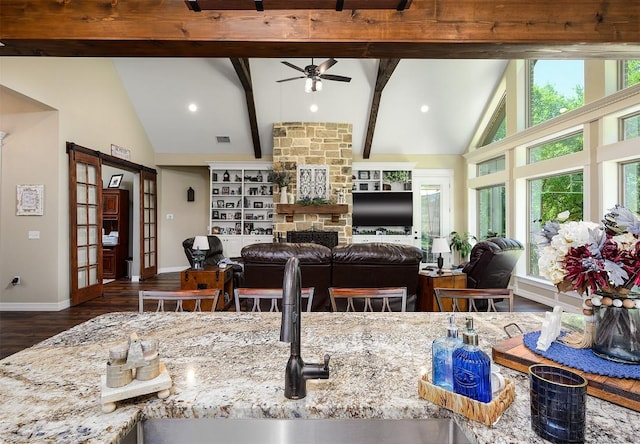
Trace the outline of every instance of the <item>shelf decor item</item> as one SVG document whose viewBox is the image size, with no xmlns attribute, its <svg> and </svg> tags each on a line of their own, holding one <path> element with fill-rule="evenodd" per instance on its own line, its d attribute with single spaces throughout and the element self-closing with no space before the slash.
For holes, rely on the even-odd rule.
<svg viewBox="0 0 640 444">
<path fill-rule="evenodd" d="M 279 186 L 280 192 L 280 203 L 288 203 L 287 191 L 287 187 L 291 180 L 291 173 L 286 170 L 277 170 L 271 170 L 268 175 L 268 181 L 275 184 Z"/>
<path fill-rule="evenodd" d="M 634 287 L 640 285 L 640 222 L 637 215 L 617 204 L 604 217 L 602 224 L 580 221 L 567 221 L 569 212 L 558 214 L 558 221 L 548 221 L 543 227 L 538 240 L 538 264 L 541 276 L 551 281 L 561 291 L 576 290 L 583 298 L 583 312 L 585 316 L 585 333 L 567 335 L 561 340 L 567 345 L 579 348 L 591 348 L 596 355 L 615 361 L 640 365 L 640 295 L 631 291 Z"/>
<path fill-rule="evenodd" d="M 383 182 L 389 184 L 391 190 L 405 190 L 405 184 L 408 184 L 410 181 L 410 171 L 385 171 L 383 174 Z"/>
</svg>

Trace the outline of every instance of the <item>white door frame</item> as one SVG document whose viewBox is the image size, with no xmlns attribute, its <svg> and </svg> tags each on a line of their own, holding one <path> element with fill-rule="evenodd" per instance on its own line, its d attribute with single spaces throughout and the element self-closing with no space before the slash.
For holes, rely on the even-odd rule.
<svg viewBox="0 0 640 444">
<path fill-rule="evenodd" d="M 421 220 L 421 199 L 420 192 L 422 185 L 439 185 L 441 190 L 441 204 L 440 213 L 441 221 L 440 232 L 443 237 L 447 237 L 452 230 L 454 217 L 454 206 L 452 200 L 454 193 L 453 187 L 454 183 L 453 178 L 455 172 L 451 169 L 414 169 L 412 177 L 413 192 L 414 230 L 414 238 L 415 246 L 421 249 L 421 238 L 422 236 L 420 218 Z M 451 266 L 451 255 L 445 258 L 445 267 Z"/>
</svg>

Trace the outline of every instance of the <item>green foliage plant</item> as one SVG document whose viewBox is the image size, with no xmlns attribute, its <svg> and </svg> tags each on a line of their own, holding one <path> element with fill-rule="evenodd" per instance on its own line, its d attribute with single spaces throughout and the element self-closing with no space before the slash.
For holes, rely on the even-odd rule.
<svg viewBox="0 0 640 444">
<path fill-rule="evenodd" d="M 269 172 L 268 177 L 268 181 L 282 187 L 288 186 L 291 180 L 291 173 L 287 170 L 274 170 Z"/>
<path fill-rule="evenodd" d="M 458 253 L 461 261 L 464 262 L 471 251 L 472 247 L 471 240 L 476 240 L 476 237 L 467 232 L 461 233 L 455 231 L 450 232 L 450 240 L 449 245 L 452 250 Z"/>
<path fill-rule="evenodd" d="M 384 173 L 383 178 L 384 182 L 391 183 L 406 183 L 410 181 L 410 176 L 408 171 L 388 171 Z"/>
</svg>

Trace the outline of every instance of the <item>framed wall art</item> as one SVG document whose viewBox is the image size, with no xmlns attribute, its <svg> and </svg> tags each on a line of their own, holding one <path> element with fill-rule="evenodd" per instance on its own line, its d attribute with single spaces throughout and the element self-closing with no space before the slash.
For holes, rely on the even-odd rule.
<svg viewBox="0 0 640 444">
<path fill-rule="evenodd" d="M 123 178 L 123 174 L 116 174 L 111 176 L 108 186 L 108 188 L 119 188 L 122 180 Z"/>
<path fill-rule="evenodd" d="M 19 216 L 42 216 L 44 213 L 44 185 L 17 185 L 17 210 L 16 214 Z"/>
</svg>

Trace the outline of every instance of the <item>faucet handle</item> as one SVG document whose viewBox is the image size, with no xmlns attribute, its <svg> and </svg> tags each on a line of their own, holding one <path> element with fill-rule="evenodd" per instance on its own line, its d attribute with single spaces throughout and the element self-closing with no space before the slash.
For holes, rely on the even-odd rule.
<svg viewBox="0 0 640 444">
<path fill-rule="evenodd" d="M 329 354 L 325 354 L 324 357 L 324 370 L 328 372 L 329 368 L 329 364 L 330 356 Z"/>
</svg>

